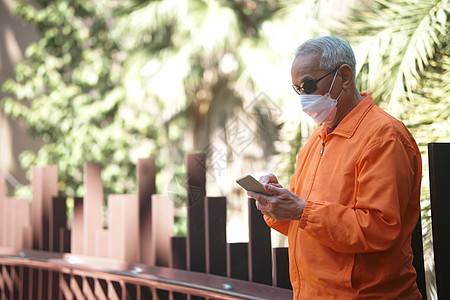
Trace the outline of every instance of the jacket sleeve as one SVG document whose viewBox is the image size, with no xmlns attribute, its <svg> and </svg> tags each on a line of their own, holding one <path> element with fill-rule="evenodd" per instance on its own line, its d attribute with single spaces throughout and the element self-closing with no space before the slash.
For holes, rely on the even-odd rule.
<svg viewBox="0 0 450 300">
<path fill-rule="evenodd" d="M 392 247 L 398 238 L 402 229 L 402 225 L 412 194 L 416 179 L 417 166 L 420 162 L 415 150 L 405 142 L 396 138 L 386 139 L 368 147 L 356 165 L 355 193 L 356 199 L 354 207 L 345 206 L 338 203 L 323 202 L 313 199 L 307 201 L 299 226 L 329 247 L 339 252 L 346 253 L 357 253 L 383 251 Z"/>
<path fill-rule="evenodd" d="M 286 236 L 288 235 L 289 228 L 290 222 L 289 220 L 275 220 L 268 217 L 264 215 L 264 219 L 268 226 Z"/>
</svg>

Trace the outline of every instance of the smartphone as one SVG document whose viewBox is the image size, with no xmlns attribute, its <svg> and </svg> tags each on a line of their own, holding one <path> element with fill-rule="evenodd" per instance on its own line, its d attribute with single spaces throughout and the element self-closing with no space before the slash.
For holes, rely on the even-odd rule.
<svg viewBox="0 0 450 300">
<path fill-rule="evenodd" d="M 250 191 L 262 194 L 269 196 L 272 196 L 272 194 L 268 193 L 264 188 L 261 182 L 260 182 L 250 175 L 246 175 L 236 180 L 237 183 L 241 186 L 248 191 Z"/>
</svg>

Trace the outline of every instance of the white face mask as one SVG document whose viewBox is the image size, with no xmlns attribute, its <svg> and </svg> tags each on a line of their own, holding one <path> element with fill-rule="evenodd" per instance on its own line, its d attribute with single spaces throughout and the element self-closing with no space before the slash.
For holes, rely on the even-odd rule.
<svg viewBox="0 0 450 300">
<path fill-rule="evenodd" d="M 331 122 L 334 118 L 336 114 L 337 108 L 336 109 L 337 102 L 343 91 L 343 89 L 337 98 L 333 99 L 330 94 L 337 74 L 337 70 L 336 72 L 329 90 L 329 92 L 324 95 L 317 95 L 301 94 L 300 99 L 303 111 L 307 114 L 314 120 L 316 124 L 320 124 L 326 122 Z"/>
</svg>

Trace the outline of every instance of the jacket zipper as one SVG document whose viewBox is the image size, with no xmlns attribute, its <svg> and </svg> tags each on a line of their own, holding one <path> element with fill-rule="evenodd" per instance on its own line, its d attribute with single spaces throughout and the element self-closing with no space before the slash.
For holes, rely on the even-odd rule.
<svg viewBox="0 0 450 300">
<path fill-rule="evenodd" d="M 293 255 L 294 257 L 295 266 L 298 271 L 299 285 L 299 286 L 301 290 L 302 283 L 301 276 L 296 257 L 296 255 Z M 314 172 L 313 178 L 314 178 L 308 194 L 306 199 L 308 199 L 311 191 L 314 184 L 314 180 L 316 176 L 318 168 L 320 164 L 320 160 L 322 159 L 319 159 L 318 163 Z M 320 157 L 322 157 L 324 151 L 325 143 L 325 139 L 322 139 L 322 146 L 320 152 Z M 298 231 L 296 229 L 294 238 L 295 244 L 294 242 L 293 248 L 296 249 Z M 295 253 L 296 251 L 294 250 L 293 252 Z"/>
<path fill-rule="evenodd" d="M 321 158 L 323 155 L 325 145 L 325 141 L 326 137 L 322 139 L 322 144 L 320 152 L 320 157 L 313 174 L 313 179 L 310 187 L 309 190 L 308 194 L 304 200 L 307 201 L 308 198 L 309 200 L 309 196 L 312 190 L 314 183 L 315 178 L 320 164 Z"/>
</svg>

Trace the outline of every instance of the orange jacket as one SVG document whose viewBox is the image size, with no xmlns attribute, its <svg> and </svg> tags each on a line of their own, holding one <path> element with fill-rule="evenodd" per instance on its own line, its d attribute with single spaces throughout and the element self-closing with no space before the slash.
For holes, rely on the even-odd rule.
<svg viewBox="0 0 450 300">
<path fill-rule="evenodd" d="M 327 135 L 326 125 L 317 129 L 298 155 L 297 167 L 290 183 L 290 190 L 307 202 L 300 221 L 275 220 L 265 217 L 269 226 L 289 237 L 290 276 L 294 292 L 294 299 L 422 299 L 416 284 L 416 273 L 412 265 L 411 236 L 419 217 L 420 209 L 421 156 L 413 137 L 403 124 L 376 106 L 370 94 L 362 93 L 365 98 L 346 116 L 332 133 Z"/>
</svg>

